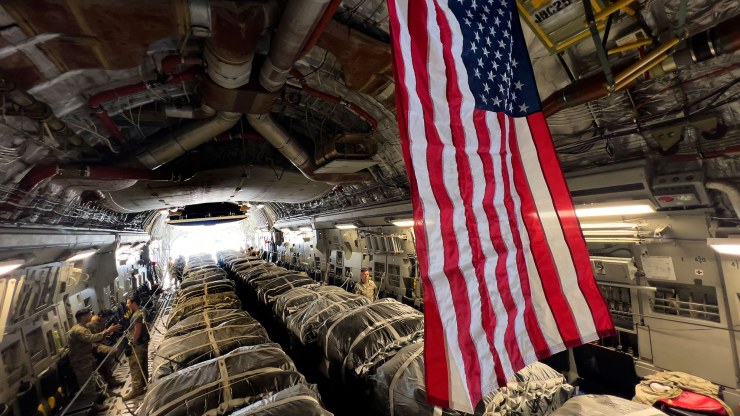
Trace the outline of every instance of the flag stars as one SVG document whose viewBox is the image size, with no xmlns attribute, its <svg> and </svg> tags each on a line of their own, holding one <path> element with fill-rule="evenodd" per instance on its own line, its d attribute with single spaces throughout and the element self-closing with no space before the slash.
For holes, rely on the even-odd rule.
<svg viewBox="0 0 740 416">
<path fill-rule="evenodd" d="M 501 48 L 505 48 L 505 43 L 501 38 L 498 43 L 499 43 L 499 47 Z"/>
<path fill-rule="evenodd" d="M 475 37 L 476 42 L 480 41 L 480 37 L 479 32 L 476 31 L 474 35 Z"/>
<path fill-rule="evenodd" d="M 468 18 L 465 18 L 464 20 L 465 24 L 469 27 L 471 27 L 472 23 Z"/>
<path fill-rule="evenodd" d="M 487 46 L 491 46 L 492 42 L 490 36 L 486 38 L 486 42 Z"/>
<path fill-rule="evenodd" d="M 475 68 L 474 71 L 474 75 L 475 77 L 480 79 L 481 77 L 481 76 L 480 72 L 478 68 Z"/>
<path fill-rule="evenodd" d="M 476 10 L 478 6 L 476 0 L 473 0 L 471 6 L 472 9 L 475 10 Z"/>
<path fill-rule="evenodd" d="M 483 67 L 484 65 L 483 58 L 479 58 L 478 61 L 478 65 L 479 67 Z"/>
<path fill-rule="evenodd" d="M 514 87 L 518 90 L 522 90 L 522 88 L 524 85 L 524 84 L 517 80 L 514 84 Z"/>
<path fill-rule="evenodd" d="M 488 74 L 488 79 L 492 81 L 494 81 L 494 75 L 493 71 L 489 71 Z"/>
<path fill-rule="evenodd" d="M 494 19 L 494 23 L 497 27 L 498 26 L 501 24 L 501 21 L 497 15 Z M 493 28 L 491 28 L 491 31 L 493 35 Z"/>
<path fill-rule="evenodd" d="M 527 112 L 529 107 L 528 107 L 526 103 L 524 103 L 520 105 L 519 108 L 520 111 L 525 113 Z"/>
<path fill-rule="evenodd" d="M 494 97 L 493 100 L 494 107 L 495 106 L 499 107 L 502 101 L 497 97 Z"/>
<path fill-rule="evenodd" d="M 487 7 L 489 6 L 484 5 L 483 8 L 484 13 L 488 14 L 490 11 L 491 10 Z"/>
<path fill-rule="evenodd" d="M 481 15 L 481 20 L 482 20 L 487 23 L 488 19 L 488 17 L 484 14 Z"/>
<path fill-rule="evenodd" d="M 489 93 L 490 89 L 490 88 L 487 83 L 484 83 L 484 89 L 485 93 Z"/>
<path fill-rule="evenodd" d="M 497 50 L 498 51 L 494 51 L 495 58 L 499 60 L 502 58 L 502 54 Z"/>
<path fill-rule="evenodd" d="M 477 47 L 475 42 L 471 42 L 471 50 L 474 52 L 472 53 L 476 53 L 478 48 Z"/>
<path fill-rule="evenodd" d="M 497 10 L 499 15 L 502 16 L 504 15 L 504 11 L 503 9 L 499 9 Z"/>
<path fill-rule="evenodd" d="M 491 53 L 486 49 L 488 48 L 484 47 L 482 52 L 485 57 L 489 57 L 487 56 Z"/>
<path fill-rule="evenodd" d="M 497 70 L 498 72 L 498 68 L 499 66 L 497 62 L 493 61 L 492 66 L 496 72 Z"/>
<path fill-rule="evenodd" d="M 486 97 L 484 96 L 486 95 L 481 94 L 480 97 L 482 101 L 486 104 L 488 103 L 488 101 Z"/>
<path fill-rule="evenodd" d="M 516 60 L 517 59 L 511 59 L 511 65 L 515 68 L 517 67 L 518 63 Z M 511 54 L 510 55 L 511 57 Z"/>
<path fill-rule="evenodd" d="M 468 9 L 467 12 L 467 17 L 472 18 L 470 19 L 474 18 L 474 16 L 471 10 Z"/>
<path fill-rule="evenodd" d="M 482 23 L 478 22 L 478 30 L 483 31 L 484 29 L 484 27 Z"/>
</svg>

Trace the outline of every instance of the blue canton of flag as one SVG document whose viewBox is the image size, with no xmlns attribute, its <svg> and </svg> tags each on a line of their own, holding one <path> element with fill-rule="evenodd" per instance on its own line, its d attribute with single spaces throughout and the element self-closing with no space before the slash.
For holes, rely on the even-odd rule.
<svg viewBox="0 0 740 416">
<path fill-rule="evenodd" d="M 460 23 L 464 46 L 462 60 L 468 72 L 468 80 L 476 101 L 476 108 L 489 111 L 504 112 L 513 116 L 523 116 L 540 111 L 540 103 L 531 66 L 514 1 L 498 0 L 451 0 L 448 5 Z"/>
</svg>

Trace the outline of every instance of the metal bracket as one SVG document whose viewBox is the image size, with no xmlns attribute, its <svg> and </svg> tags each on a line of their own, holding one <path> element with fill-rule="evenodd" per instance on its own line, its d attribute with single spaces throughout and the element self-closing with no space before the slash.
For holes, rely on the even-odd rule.
<svg viewBox="0 0 740 416">
<path fill-rule="evenodd" d="M 591 34 L 603 72 L 604 72 L 608 87 L 610 91 L 614 91 L 614 79 L 608 60 L 607 54 L 602 42 L 596 22 L 593 9 L 590 0 L 583 0 L 584 11 Z"/>
</svg>

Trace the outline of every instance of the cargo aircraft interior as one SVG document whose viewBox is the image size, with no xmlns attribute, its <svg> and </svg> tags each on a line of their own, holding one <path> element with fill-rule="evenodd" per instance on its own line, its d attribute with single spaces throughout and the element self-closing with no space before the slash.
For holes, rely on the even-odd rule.
<svg viewBox="0 0 740 416">
<path fill-rule="evenodd" d="M 361 415 L 404 416 L 587 415 L 740 415 L 740 0 L 2 0 L 0 12 L 0 416 L 105 415 Z M 607 336 L 534 359 L 468 409 L 427 399 L 439 381 L 428 375 L 430 295 L 427 277 L 429 259 L 449 256 L 448 250 L 420 251 L 425 225 L 406 155 L 405 118 L 399 65 L 407 40 L 395 19 L 406 6 L 410 17 L 433 27 L 424 10 L 461 12 L 452 30 L 476 36 L 472 42 L 452 39 L 453 51 L 482 57 L 469 85 L 523 88 L 487 67 L 501 63 L 513 75 L 518 62 L 506 52 L 508 33 L 492 38 L 506 9 L 521 31 L 536 83 L 528 93 L 538 97 L 567 188 L 587 251 L 582 252 L 615 329 Z M 479 256 L 462 253 L 472 269 Z M 450 34 L 440 29 L 425 35 L 442 38 Z M 434 107 L 447 99 L 431 94 Z M 500 171 L 483 179 L 495 183 Z"/>
</svg>

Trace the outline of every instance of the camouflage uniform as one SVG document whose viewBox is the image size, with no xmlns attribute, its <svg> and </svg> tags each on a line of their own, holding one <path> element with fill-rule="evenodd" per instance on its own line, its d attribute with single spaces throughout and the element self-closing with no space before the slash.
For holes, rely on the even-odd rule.
<svg viewBox="0 0 740 416">
<path fill-rule="evenodd" d="M 376 285 L 372 279 L 368 279 L 367 283 L 358 282 L 355 286 L 354 293 L 367 297 L 370 301 L 374 301 Z"/>
<path fill-rule="evenodd" d="M 87 328 L 78 322 L 72 327 L 68 333 L 70 353 L 70 362 L 79 385 L 81 387 L 92 374 L 96 367 L 93 352 L 93 343 L 102 341 L 106 336 L 103 332 L 94 334 Z M 96 385 L 94 381 L 90 381 L 84 389 L 83 394 L 92 394 L 96 392 Z"/>
<path fill-rule="evenodd" d="M 109 387 L 120 384 L 113 375 L 113 366 L 114 360 L 113 358 L 109 358 L 100 369 L 99 373 L 102 375 Z M 106 358 L 109 353 L 115 349 L 109 345 L 101 344 L 97 344 L 92 347 L 97 364 Z M 87 328 L 94 334 L 103 332 L 105 328 L 102 319 L 97 321 L 92 321 L 87 324 Z"/>
<path fill-rule="evenodd" d="M 142 333 L 139 342 L 135 345 L 131 345 L 132 353 L 129 359 L 129 364 L 132 381 L 132 386 L 134 391 L 138 391 L 146 388 L 148 376 L 148 346 L 149 336 L 145 319 L 146 314 L 145 309 L 141 308 L 131 316 L 131 323 L 132 329 L 135 324 L 142 323 Z"/>
</svg>

